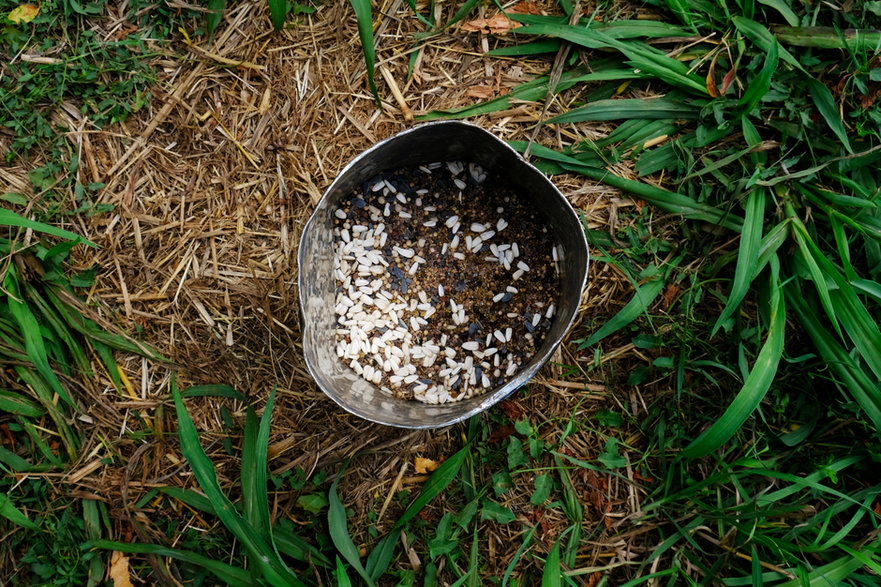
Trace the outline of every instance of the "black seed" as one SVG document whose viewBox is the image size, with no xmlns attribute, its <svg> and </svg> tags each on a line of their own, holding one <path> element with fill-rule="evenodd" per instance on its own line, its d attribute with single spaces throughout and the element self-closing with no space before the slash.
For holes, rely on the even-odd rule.
<svg viewBox="0 0 881 587">
<path fill-rule="evenodd" d="M 513 294 L 509 292 L 506 292 L 502 298 L 501 301 L 503 302 L 507 302 L 511 300 L 513 296 Z"/>
<path fill-rule="evenodd" d="M 355 197 L 354 199 L 353 197 L 352 203 L 355 208 L 361 209 L 365 207 L 367 202 L 363 199 L 359 197 Z"/>
</svg>

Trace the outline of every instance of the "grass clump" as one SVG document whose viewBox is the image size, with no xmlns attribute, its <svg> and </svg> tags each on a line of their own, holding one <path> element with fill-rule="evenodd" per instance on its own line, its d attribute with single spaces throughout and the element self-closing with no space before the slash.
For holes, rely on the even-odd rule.
<svg viewBox="0 0 881 587">
<path fill-rule="evenodd" d="M 565 108 L 539 124 L 578 131 L 581 126 L 601 124 L 612 127 L 603 139 L 569 141 L 561 151 L 524 141 L 512 144 L 550 174 L 573 173 L 616 187 L 636 198 L 638 211 L 619 215 L 619 228 L 610 235 L 588 230 L 596 261 L 611 264 L 631 281 L 634 292 L 618 313 L 584 325 L 580 348 L 601 358 L 606 346 L 629 341 L 652 360 L 634 366 L 620 383 L 638 389 L 665 381 L 671 391 L 658 394 L 644 430 L 663 485 L 653 494 L 647 517 L 665 537 L 648 562 L 667 556 L 673 566 L 658 574 L 674 581 L 722 580 L 726 584 L 806 584 L 827 579 L 861 585 L 878 567 L 878 541 L 862 539 L 878 527 L 874 498 L 881 487 L 871 470 L 881 427 L 881 295 L 881 183 L 877 171 L 881 155 L 877 83 L 881 78 L 879 18 L 869 4 L 842 11 L 787 2 L 694 2 L 648 2 L 658 20 L 606 19 L 610 6 L 579 18 L 568 3 L 559 4 L 566 16 L 510 14 L 521 26 L 512 32 L 518 43 L 490 52 L 506 56 L 563 53 L 569 45 L 579 54 L 567 60 L 558 80 L 549 75 L 514 88 L 508 96 L 453 112 L 437 112 L 424 117 L 465 117 L 509 108 L 513 99 L 556 99 Z M 692 221 L 662 226 L 653 209 Z M 634 173 L 620 175 L 622 164 Z"/>
</svg>

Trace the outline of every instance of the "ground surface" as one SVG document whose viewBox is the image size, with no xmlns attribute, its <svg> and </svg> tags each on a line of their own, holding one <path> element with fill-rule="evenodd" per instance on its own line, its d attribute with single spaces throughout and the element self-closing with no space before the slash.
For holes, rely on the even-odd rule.
<svg viewBox="0 0 881 587">
<path fill-rule="evenodd" d="M 172 374 L 180 386 L 226 382 L 262 404 L 273 386 L 279 388 L 270 441 L 271 473 L 331 471 L 352 456 L 339 490 L 354 513 L 349 523 L 356 542 L 371 543 L 364 530 L 371 512 L 380 531 L 391 525 L 403 502 L 388 499 L 401 490 L 416 490 L 426 479 L 412 468 L 416 456 L 440 460 L 460 449 L 466 425 L 416 432 L 374 425 L 345 413 L 320 392 L 303 366 L 298 317 L 296 256 L 301 229 L 321 194 L 348 161 L 374 143 L 414 124 L 411 115 L 470 105 L 547 71 L 551 63 L 487 58 L 482 53 L 497 40 L 456 28 L 423 44 L 411 78 L 407 74 L 409 54 L 417 46 L 410 35 L 422 28 L 405 2 L 388 2 L 377 9 L 378 84 L 384 107 L 378 108 L 369 94 L 355 19 L 348 3 L 340 0 L 322 6 L 281 32 L 273 33 L 264 2 L 242 2 L 227 10 L 212 43 L 195 37 L 182 58 L 169 51 L 161 60 L 161 77 L 150 106 L 122 125 L 96 131 L 66 112 L 83 163 L 79 171 L 87 180 L 107 183 L 98 199 L 115 208 L 76 227 L 99 248 L 79 251 L 78 265 L 100 264 L 101 270 L 88 298 L 173 361 L 169 365 L 127 356 L 120 365 L 130 384 L 126 398 L 110 387 L 94 390 L 93 427 L 79 462 L 58 482 L 73 494 L 98 496 L 107 503 L 120 537 L 142 541 L 161 538 L 152 521 L 161 516 L 180 515 L 193 527 L 212 527 L 168 498 L 136 505 L 150 488 L 166 485 L 194 488 L 194 481 L 176 446 L 174 413 L 168 402 Z M 623 397 L 584 367 L 590 361 L 568 340 L 554 359 L 559 364 L 546 367 L 534 383 L 484 418 L 543 421 L 540 436 L 557 439 L 569 419 L 586 421 L 600 409 L 626 410 L 637 419 L 645 406 L 637 395 Z M 617 477 L 582 471 L 573 480 L 585 508 L 580 566 L 613 568 L 643 559 L 638 530 L 628 523 L 640 510 L 643 480 L 629 463 Z M 231 399 L 187 400 L 206 449 L 219 465 L 222 484 L 230 485 L 237 460 L 222 448 L 226 412 L 241 419 L 244 405 Z M 534 123 L 546 114 L 536 103 L 523 103 L 501 113 L 470 119 L 503 139 L 531 139 L 556 147 L 577 138 L 544 130 L 534 136 Z M 568 175 L 556 183 L 594 229 L 609 226 L 618 207 L 633 204 L 614 190 Z M 512 560 L 521 530 L 487 520 L 480 525 L 484 574 L 499 576 Z M 629 286 L 607 266 L 593 268 L 581 315 L 615 313 Z M 595 460 L 605 441 L 587 430 L 568 435 L 563 449 L 578 459 Z M 524 486 L 499 498 L 523 521 L 534 523 L 530 480 L 524 477 Z M 543 520 L 536 549 L 547 549 L 566 523 L 551 516 Z M 273 504 L 274 515 L 303 520 L 289 493 L 281 491 Z M 3 170 L 11 185 L 25 181 L 23 168 Z M 605 354 L 606 362 L 636 352 L 631 345 Z M 429 507 L 429 520 L 445 511 L 442 503 Z M 534 564 L 524 559 L 518 574 Z M 640 443 L 636 434 L 625 442 Z"/>
</svg>

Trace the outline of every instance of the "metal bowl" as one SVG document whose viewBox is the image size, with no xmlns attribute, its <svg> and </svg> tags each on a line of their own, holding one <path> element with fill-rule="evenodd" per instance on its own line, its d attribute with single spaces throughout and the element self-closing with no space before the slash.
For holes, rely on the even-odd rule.
<svg viewBox="0 0 881 587">
<path fill-rule="evenodd" d="M 455 120 L 428 123 L 411 128 L 380 142 L 357 157 L 344 168 L 322 197 L 302 233 L 298 255 L 300 304 L 302 315 L 303 348 L 307 367 L 323 392 L 349 412 L 376 423 L 405 428 L 421 429 L 442 427 L 461 421 L 485 410 L 507 397 L 530 380 L 551 356 L 571 326 L 578 310 L 587 275 L 588 250 L 581 222 L 572 207 L 550 180 L 497 137 L 475 125 Z M 541 212 L 562 253 L 560 261 L 561 282 L 560 300 L 550 330 L 537 354 L 505 385 L 459 402 L 435 405 L 395 398 L 360 377 L 336 356 L 335 317 L 336 286 L 333 272 L 334 212 L 340 202 L 368 179 L 383 171 L 447 160 L 473 161 L 487 170 L 507 177 L 511 185 Z"/>
</svg>

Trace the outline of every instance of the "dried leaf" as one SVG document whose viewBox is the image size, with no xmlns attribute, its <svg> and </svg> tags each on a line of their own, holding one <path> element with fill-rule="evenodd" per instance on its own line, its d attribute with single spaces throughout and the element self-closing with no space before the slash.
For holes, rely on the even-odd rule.
<svg viewBox="0 0 881 587">
<path fill-rule="evenodd" d="M 720 90 L 723 95 L 725 94 L 733 81 L 735 73 L 735 69 L 733 68 L 723 76 L 722 86 Z"/>
<path fill-rule="evenodd" d="M 421 474 L 426 474 L 434 471 L 440 466 L 439 462 L 429 459 L 418 457 L 416 457 L 414 461 L 414 468 L 416 473 Z"/>
<path fill-rule="evenodd" d="M 475 85 L 470 87 L 469 87 L 466 93 L 469 97 L 481 99 L 488 99 L 494 96 L 494 91 L 491 86 L 481 85 Z"/>
<path fill-rule="evenodd" d="M 531 1 L 522 1 L 505 10 L 509 13 L 522 14 L 541 15 L 542 11 L 536 3 Z"/>
<path fill-rule="evenodd" d="M 498 443 L 514 434 L 516 430 L 511 426 L 504 426 L 494 429 L 487 439 L 487 442 L 491 444 Z"/>
<path fill-rule="evenodd" d="M 7 16 L 8 20 L 15 24 L 29 23 L 38 15 L 40 11 L 39 7 L 31 4 L 23 4 L 10 11 Z"/>
<path fill-rule="evenodd" d="M 677 297 L 682 290 L 682 288 L 676 284 L 671 283 L 666 287 L 663 295 L 662 306 L 665 310 L 669 309 L 669 308 L 673 302 Z"/>
<path fill-rule="evenodd" d="M 525 413 L 522 407 L 513 400 L 504 400 L 499 405 L 500 408 L 505 415 L 511 420 L 517 421 L 522 419 Z"/>
<path fill-rule="evenodd" d="M 717 97 L 721 97 L 722 94 L 718 90 L 715 79 L 715 71 L 716 57 L 715 55 L 709 66 L 706 78 L 706 87 L 709 95 L 715 98 Z"/>
<path fill-rule="evenodd" d="M 109 572 L 109 576 L 113 583 L 114 587 L 133 587 L 130 577 L 129 564 L 129 558 L 125 556 L 120 551 L 113 551 L 111 557 L 111 564 Z"/>
<path fill-rule="evenodd" d="M 503 14 L 498 14 L 489 18 L 480 18 L 467 22 L 462 25 L 461 30 L 468 32 L 476 32 L 484 34 L 504 34 L 513 29 L 523 26 L 511 20 Z"/>
</svg>

